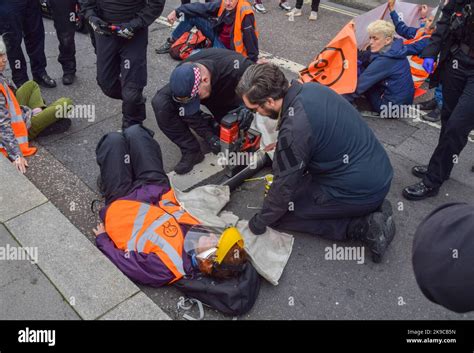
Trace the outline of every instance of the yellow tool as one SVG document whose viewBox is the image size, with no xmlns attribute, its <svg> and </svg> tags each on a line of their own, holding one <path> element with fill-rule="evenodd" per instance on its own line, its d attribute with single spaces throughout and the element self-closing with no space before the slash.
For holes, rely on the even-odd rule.
<svg viewBox="0 0 474 353">
<path fill-rule="evenodd" d="M 273 176 L 272 174 L 268 174 L 266 175 L 261 177 L 246 179 L 245 178 L 244 182 L 253 181 L 264 180 L 268 181 L 273 180 Z"/>
</svg>

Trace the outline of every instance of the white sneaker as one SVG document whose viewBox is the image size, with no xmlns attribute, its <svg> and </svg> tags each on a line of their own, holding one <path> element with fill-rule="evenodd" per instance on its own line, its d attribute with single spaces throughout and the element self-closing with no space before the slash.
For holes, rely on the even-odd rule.
<svg viewBox="0 0 474 353">
<path fill-rule="evenodd" d="M 292 10 L 285 14 L 288 16 L 293 17 L 297 17 L 302 16 L 302 11 L 301 9 L 293 8 Z"/>
<path fill-rule="evenodd" d="M 263 14 L 267 12 L 267 11 L 264 6 L 263 4 L 254 4 L 253 7 L 258 13 L 262 13 Z"/>
<path fill-rule="evenodd" d="M 313 20 L 313 21 L 317 20 L 318 16 L 318 13 L 314 11 L 311 11 L 311 13 L 309 17 L 309 20 Z"/>
<path fill-rule="evenodd" d="M 291 11 L 292 9 L 292 8 L 286 1 L 284 2 L 280 2 L 279 4 L 279 8 L 285 11 Z"/>
</svg>

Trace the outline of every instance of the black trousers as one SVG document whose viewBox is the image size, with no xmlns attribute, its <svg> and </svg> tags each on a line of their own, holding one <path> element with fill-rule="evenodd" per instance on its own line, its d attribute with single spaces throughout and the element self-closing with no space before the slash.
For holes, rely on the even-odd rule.
<svg viewBox="0 0 474 353">
<path fill-rule="evenodd" d="M 141 125 L 134 125 L 124 130 L 123 133 L 115 132 L 108 133 L 101 138 L 96 149 L 96 154 L 97 162 L 100 168 L 101 178 L 104 187 L 106 203 L 107 204 L 130 193 L 135 187 L 150 183 L 157 183 L 169 185 L 169 181 L 163 167 L 162 156 L 161 149 L 157 141 L 153 139 L 153 132 Z"/>
<path fill-rule="evenodd" d="M 312 0 L 311 5 L 311 11 L 313 11 L 318 12 L 320 1 L 321 0 Z M 297 0 L 296 2 L 296 6 L 294 6 L 298 9 L 301 9 L 303 5 L 304 0 Z"/>
<path fill-rule="evenodd" d="M 342 241 L 348 239 L 348 232 L 352 223 L 358 221 L 362 218 L 375 211 L 381 206 L 383 199 L 375 202 L 368 202 L 360 204 L 350 204 L 341 202 L 332 198 L 325 194 L 317 183 L 312 181 L 311 175 L 306 175 L 302 183 L 295 194 L 293 203 L 293 209 L 287 213 L 275 223 L 270 226 L 283 230 L 308 233 L 323 237 L 331 240 Z"/>
<path fill-rule="evenodd" d="M 75 46 L 76 18 L 76 0 L 48 0 L 51 7 L 54 25 L 59 43 L 59 54 L 58 61 L 62 66 L 64 74 L 75 74 L 76 70 L 76 60 L 75 56 L 76 52 Z"/>
<path fill-rule="evenodd" d="M 430 187 L 440 187 L 445 180 L 449 179 L 453 167 L 467 143 L 470 131 L 474 129 L 474 59 L 471 59 L 459 52 L 458 54 L 449 59 L 442 68 L 441 77 L 443 96 L 443 105 L 441 115 L 441 129 L 438 144 L 430 160 L 427 174 L 423 179 L 424 183 Z"/>
<path fill-rule="evenodd" d="M 147 83 L 147 59 L 148 29 L 143 29 L 136 32 L 132 39 L 127 39 L 112 35 L 106 36 L 95 33 L 97 60 L 97 81 L 104 94 L 111 98 L 122 100 L 123 128 L 133 125 L 142 123 L 146 117 L 145 98 L 143 95 L 143 90 Z"/>
<path fill-rule="evenodd" d="M 24 54 L 21 45 L 24 38 L 26 50 L 30 60 L 31 71 L 34 78 L 39 77 L 46 73 L 46 69 L 47 63 L 45 53 L 45 31 L 39 1 L 25 0 L 4 0 L 5 3 L 1 5 L 0 18 L 0 34 L 3 34 L 4 39 L 7 49 L 9 62 L 12 73 L 12 79 L 18 87 L 29 80 L 27 72 L 27 66 Z"/>
<path fill-rule="evenodd" d="M 214 119 L 212 116 L 204 114 L 200 112 L 193 116 L 184 117 L 179 114 L 180 110 L 180 106 L 173 100 L 170 86 L 167 84 L 157 92 L 152 101 L 152 105 L 154 110 L 158 125 L 165 135 L 179 147 L 183 153 L 199 151 L 201 146 L 193 134 L 190 129 L 191 128 L 200 136 L 205 139 L 209 138 L 214 134 L 218 132 L 213 128 Z"/>
</svg>

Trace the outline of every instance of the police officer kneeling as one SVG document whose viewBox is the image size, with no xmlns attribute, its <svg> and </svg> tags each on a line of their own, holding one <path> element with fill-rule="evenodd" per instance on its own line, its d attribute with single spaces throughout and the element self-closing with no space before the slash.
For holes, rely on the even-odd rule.
<svg viewBox="0 0 474 353">
<path fill-rule="evenodd" d="M 235 93 L 235 89 L 240 79 L 247 68 L 254 63 L 249 59 L 238 53 L 230 50 L 218 48 L 209 48 L 192 55 L 176 67 L 170 76 L 170 82 L 158 91 L 153 99 L 152 104 L 158 125 L 165 135 L 181 148 L 182 158 L 173 170 L 178 174 L 185 174 L 192 170 L 194 166 L 204 159 L 199 143 L 192 133 L 190 127 L 210 145 L 211 150 L 216 153 L 220 151 L 220 141 L 214 125 L 219 123 L 224 115 L 241 107 L 239 117 L 244 118 L 245 110 L 241 98 Z M 203 113 L 200 108 L 201 104 L 207 107 L 213 116 Z"/>
<path fill-rule="evenodd" d="M 371 250 L 373 262 L 380 262 L 395 233 L 391 204 L 385 198 L 390 188 L 393 172 L 389 159 L 383 147 L 352 105 L 329 88 L 315 83 L 302 84 L 296 81 L 290 85 L 280 69 L 270 63 L 249 67 L 236 88 L 248 108 L 272 119 L 278 119 L 279 134 L 273 164 L 274 180 L 261 211 L 250 220 L 249 227 L 254 234 L 263 234 L 267 226 L 290 230 L 312 233 L 335 240 L 360 240 Z"/>
</svg>

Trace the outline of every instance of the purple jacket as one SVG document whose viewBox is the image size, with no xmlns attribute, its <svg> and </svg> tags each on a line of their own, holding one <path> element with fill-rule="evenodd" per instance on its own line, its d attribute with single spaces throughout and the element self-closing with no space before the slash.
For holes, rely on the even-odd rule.
<svg viewBox="0 0 474 353">
<path fill-rule="evenodd" d="M 117 248 L 106 232 L 99 234 L 96 238 L 96 245 L 119 269 L 133 281 L 142 284 L 158 287 L 165 285 L 175 278 L 173 274 L 161 260 L 157 255 L 153 253 L 147 254 L 134 251 L 126 252 Z M 152 204 L 157 204 L 165 193 L 170 189 L 168 185 L 160 184 L 149 184 L 137 187 L 128 195 L 119 199 L 124 200 L 132 200 Z M 195 271 L 192 266 L 190 257 L 183 250 L 182 254 L 183 260 L 183 267 L 187 275 L 191 274 Z M 104 221 L 108 206 L 100 211 L 100 218 Z M 188 231 L 186 226 L 181 225 L 184 235 Z"/>
</svg>

